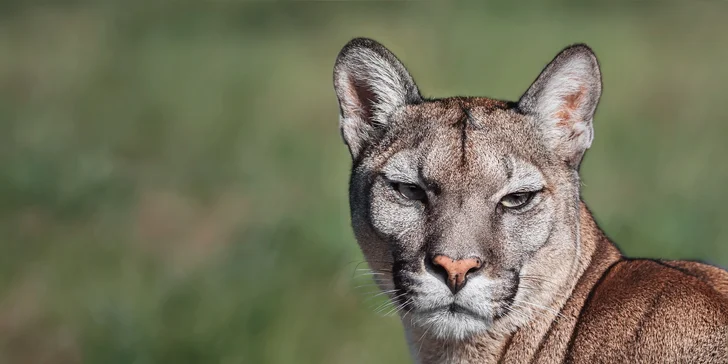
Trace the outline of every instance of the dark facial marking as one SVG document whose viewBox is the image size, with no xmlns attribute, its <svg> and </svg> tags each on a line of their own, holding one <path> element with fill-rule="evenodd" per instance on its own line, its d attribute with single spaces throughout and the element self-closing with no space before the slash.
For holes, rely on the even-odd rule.
<svg viewBox="0 0 728 364">
<path fill-rule="evenodd" d="M 460 164 L 464 167 L 466 163 L 466 154 L 467 132 L 467 127 L 469 123 L 470 117 L 468 116 L 469 112 L 464 109 L 462 110 L 466 112 L 466 117 L 462 119 L 459 123 L 461 128 L 461 157 Z"/>
<path fill-rule="evenodd" d="M 512 176 L 513 172 L 513 167 L 512 162 L 508 156 L 502 156 L 501 160 L 504 166 L 506 173 L 506 178 L 510 180 Z"/>
</svg>

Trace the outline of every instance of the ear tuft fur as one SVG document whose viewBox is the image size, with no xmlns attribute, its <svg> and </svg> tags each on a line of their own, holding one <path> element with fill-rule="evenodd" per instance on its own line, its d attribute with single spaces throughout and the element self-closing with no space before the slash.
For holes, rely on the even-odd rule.
<svg viewBox="0 0 728 364">
<path fill-rule="evenodd" d="M 593 137 L 593 117 L 601 95 L 602 85 L 598 60 L 592 50 L 586 44 L 576 44 L 562 50 L 545 68 L 519 101 L 518 106 L 521 111 L 536 116 L 544 135 L 547 145 L 560 155 L 574 167 L 578 167 L 584 153 L 591 145 Z"/>
<path fill-rule="evenodd" d="M 340 108 L 340 126 L 343 137 L 353 157 L 357 156 L 367 144 L 379 135 L 383 126 L 387 124 L 388 116 L 401 106 L 422 101 L 419 91 L 411 76 L 399 60 L 388 50 L 376 41 L 365 38 L 355 38 L 345 45 L 338 55 L 334 69 L 334 85 Z"/>
</svg>

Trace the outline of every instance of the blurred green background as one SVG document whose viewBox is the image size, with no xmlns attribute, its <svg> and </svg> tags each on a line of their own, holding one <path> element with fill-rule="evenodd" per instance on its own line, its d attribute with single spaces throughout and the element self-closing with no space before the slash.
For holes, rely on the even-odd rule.
<svg viewBox="0 0 728 364">
<path fill-rule="evenodd" d="M 600 223 L 625 253 L 635 256 L 699 259 L 728 267 L 728 143 L 728 31 L 726 2 L 597 2 L 556 1 L 490 4 L 439 2 L 315 2 L 283 3 L 98 1 L 38 5 L 6 0 L 0 7 L 0 363 L 401 363 L 409 360 L 399 320 L 374 313 L 379 304 L 370 280 L 354 273 L 362 259 L 349 227 L 347 192 L 349 156 L 337 130 L 338 110 L 331 79 L 333 62 L 340 48 L 355 35 L 380 40 L 406 63 L 426 96 L 475 95 L 516 100 L 549 60 L 566 44 L 588 42 L 600 56 L 605 84 L 603 98 L 595 120 L 596 138 L 583 166 L 584 196 Z"/>
</svg>

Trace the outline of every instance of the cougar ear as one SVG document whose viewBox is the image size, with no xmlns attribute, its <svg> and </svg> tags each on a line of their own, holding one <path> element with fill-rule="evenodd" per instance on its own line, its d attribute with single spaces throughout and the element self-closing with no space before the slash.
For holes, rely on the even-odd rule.
<svg viewBox="0 0 728 364">
<path fill-rule="evenodd" d="M 545 68 L 519 101 L 518 106 L 522 112 L 533 115 L 538 121 L 548 147 L 564 158 L 572 167 L 578 168 L 584 153 L 591 145 L 593 134 L 592 120 L 601 95 L 602 87 L 600 68 L 596 56 L 587 45 L 577 44 L 562 50 Z"/>
<path fill-rule="evenodd" d="M 338 55 L 334 69 L 334 86 L 340 106 L 340 129 L 344 140 L 355 159 L 367 144 L 379 136 L 387 123 L 389 115 L 398 108 L 407 104 L 422 102 L 419 91 L 411 76 L 401 62 L 386 48 L 374 40 L 363 38 L 355 38 L 345 45 Z"/>
</svg>

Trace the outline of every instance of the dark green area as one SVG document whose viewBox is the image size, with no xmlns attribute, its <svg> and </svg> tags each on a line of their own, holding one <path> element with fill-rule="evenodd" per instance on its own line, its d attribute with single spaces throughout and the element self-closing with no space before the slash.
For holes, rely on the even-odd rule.
<svg viewBox="0 0 728 364">
<path fill-rule="evenodd" d="M 722 2 L 611 2 L 610 6 L 571 1 L 501 3 L 494 5 L 424 1 L 255 3 L 220 2 L 66 1 L 44 6 L 9 0 L 0 4 L 0 295 L 0 363 L 403 363 L 409 358 L 398 320 L 373 313 L 381 303 L 368 277 L 355 277 L 361 258 L 349 227 L 347 192 L 349 155 L 339 137 L 336 101 L 331 83 L 333 62 L 340 48 L 355 35 L 377 38 L 405 61 L 426 96 L 475 95 L 516 100 L 547 62 L 565 45 L 585 41 L 596 50 L 603 66 L 604 95 L 595 120 L 596 138 L 583 166 L 584 196 L 600 223 L 625 253 L 635 256 L 699 259 L 728 267 L 728 143 L 728 69 L 728 7 Z"/>
</svg>

